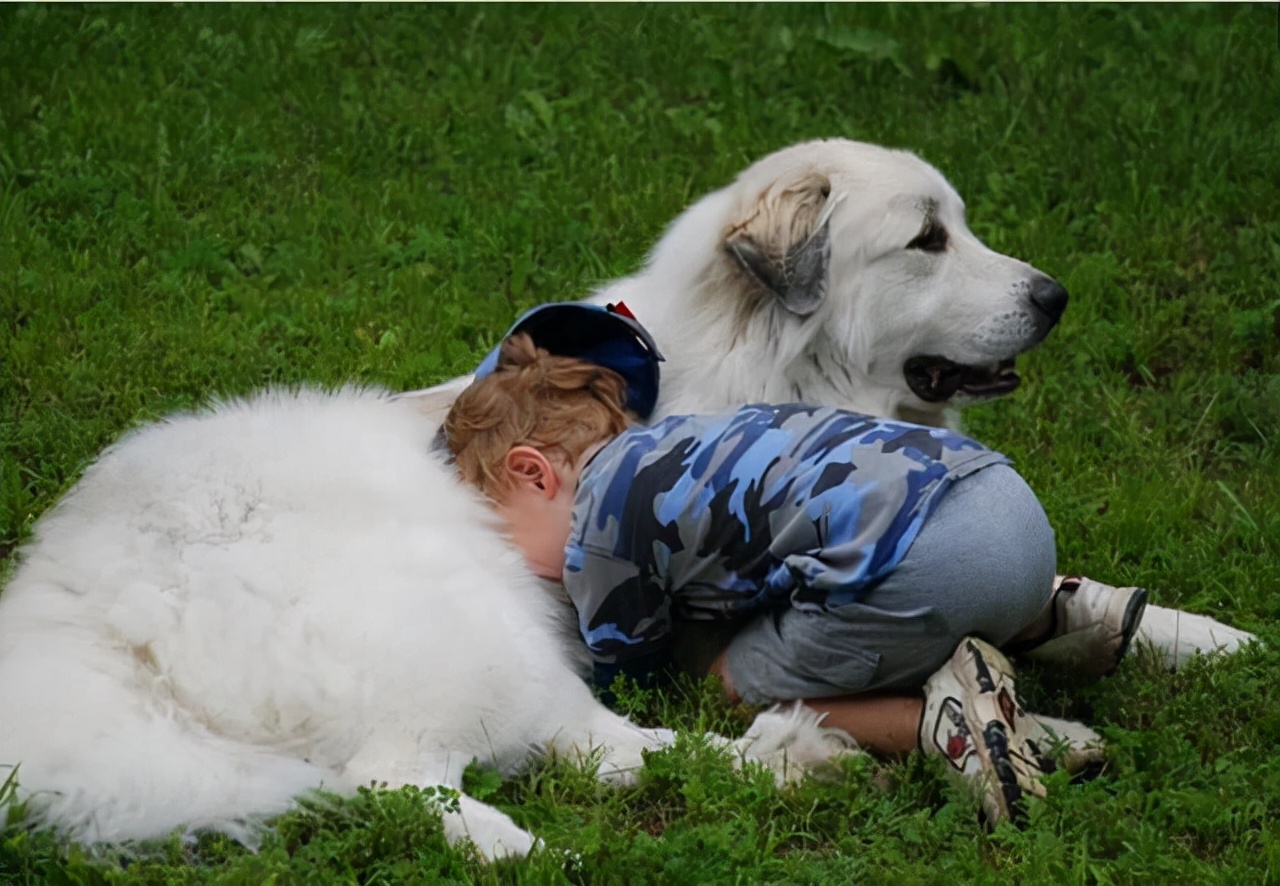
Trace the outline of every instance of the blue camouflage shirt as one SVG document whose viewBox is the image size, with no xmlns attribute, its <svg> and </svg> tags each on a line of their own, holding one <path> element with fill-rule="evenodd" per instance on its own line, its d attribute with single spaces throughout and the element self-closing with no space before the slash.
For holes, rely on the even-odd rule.
<svg viewBox="0 0 1280 886">
<path fill-rule="evenodd" d="M 770 607 L 831 608 L 853 601 L 890 573 L 901 561 L 945 489 L 957 479 L 1008 458 L 952 431 L 874 418 L 842 410 L 795 405 L 757 405 L 728 414 L 674 416 L 648 427 L 632 427 L 608 443 L 584 466 L 576 493 L 564 573 L 565 586 L 578 612 L 580 630 L 596 662 L 596 682 L 606 689 L 620 670 L 642 681 L 666 665 L 672 620 L 729 618 Z"/>
</svg>

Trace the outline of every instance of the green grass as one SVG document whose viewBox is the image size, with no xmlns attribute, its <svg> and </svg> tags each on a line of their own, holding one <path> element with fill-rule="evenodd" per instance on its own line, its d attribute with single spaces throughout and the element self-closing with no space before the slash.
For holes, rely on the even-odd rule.
<svg viewBox="0 0 1280 886">
<path fill-rule="evenodd" d="M 616 791 L 557 761 L 511 780 L 476 771 L 470 787 L 541 836 L 549 848 L 525 863 L 487 867 L 443 842 L 429 799 L 416 792 L 367 792 L 346 803 L 318 803 L 284 817 L 256 855 L 214 836 L 124 856 L 84 852 L 14 826 L 0 833 L 0 883 L 801 883 L 1246 884 L 1280 881 L 1280 386 L 1277 272 L 1280 267 L 1280 70 L 1275 6 L 916 5 L 724 6 L 0 6 L 0 437 L 0 554 L 6 560 L 100 448 L 140 421 L 268 383 L 363 381 L 405 390 L 468 371 L 519 310 L 633 271 L 670 218 L 760 155 L 803 138 L 838 135 L 912 148 L 944 171 L 967 199 L 972 227 L 994 248 L 1022 256 L 1068 285 L 1073 301 L 1059 330 L 1025 362 L 1025 385 L 1013 398 L 969 413 L 970 431 L 1018 460 L 1057 526 L 1061 568 L 1151 588 L 1155 602 L 1211 613 L 1260 633 L 1267 645 L 1170 676 L 1139 656 L 1104 683 L 1078 690 L 1039 672 L 1022 681 L 1037 708 L 1089 718 L 1112 741 L 1112 770 L 1087 786 L 1055 781 L 1025 830 L 979 831 L 972 804 L 923 758 L 888 767 L 862 758 L 794 790 L 778 791 L 758 774 L 739 775 L 694 740 L 652 757 L 638 786 Z M 702 688 L 634 701 L 638 716 L 685 728 L 738 728 L 742 717 Z"/>
</svg>

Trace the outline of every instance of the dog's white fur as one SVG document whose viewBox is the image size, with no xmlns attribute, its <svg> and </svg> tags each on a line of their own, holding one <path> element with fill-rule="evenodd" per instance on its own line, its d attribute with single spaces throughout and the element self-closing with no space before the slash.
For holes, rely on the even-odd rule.
<svg viewBox="0 0 1280 886">
<path fill-rule="evenodd" d="M 15 576 L 0 597 L 0 762 L 16 764 L 37 816 L 82 841 L 158 837 L 180 824 L 223 827 L 243 837 L 245 818 L 282 812 L 298 794 L 321 785 L 343 793 L 370 782 L 460 787 L 461 770 L 474 758 L 510 771 L 540 748 L 581 756 L 604 744 L 601 773 L 617 778 L 641 764 L 640 750 L 662 746 L 664 734 L 639 728 L 601 706 L 559 652 L 559 629 L 542 590 L 493 527 L 490 512 L 428 451 L 437 426 L 420 414 L 377 393 L 270 393 L 142 429 L 109 449 L 62 502 L 40 521 Z M 450 836 L 471 835 L 486 854 L 526 853 L 533 839 L 504 815 L 463 796 L 459 813 L 445 816 Z"/>
</svg>

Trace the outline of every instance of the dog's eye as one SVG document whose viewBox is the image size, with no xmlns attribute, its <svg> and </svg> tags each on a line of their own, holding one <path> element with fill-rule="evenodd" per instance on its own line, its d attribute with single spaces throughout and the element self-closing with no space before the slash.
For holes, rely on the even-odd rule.
<svg viewBox="0 0 1280 886">
<path fill-rule="evenodd" d="M 948 241 L 948 237 L 946 229 L 932 220 L 927 220 L 924 227 L 916 237 L 907 244 L 907 249 L 915 249 L 927 252 L 936 253 L 945 251 Z"/>
</svg>

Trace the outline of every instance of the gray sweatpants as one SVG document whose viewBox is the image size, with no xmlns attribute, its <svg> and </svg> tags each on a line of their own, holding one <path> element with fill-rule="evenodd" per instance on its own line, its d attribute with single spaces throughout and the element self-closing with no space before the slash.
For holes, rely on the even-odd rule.
<svg viewBox="0 0 1280 886">
<path fill-rule="evenodd" d="M 854 603 L 820 612 L 784 608 L 734 623 L 679 622 L 675 633 L 676 662 L 700 676 L 723 648 L 727 673 L 744 701 L 755 704 L 869 692 L 917 690 L 951 656 L 962 637 L 974 634 L 1000 647 L 1035 621 L 1050 598 L 1055 572 L 1055 537 L 1042 508 L 1025 481 L 1009 466 L 995 464 L 958 481 L 946 491 L 901 563 L 883 580 Z"/>
</svg>

